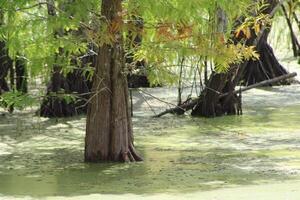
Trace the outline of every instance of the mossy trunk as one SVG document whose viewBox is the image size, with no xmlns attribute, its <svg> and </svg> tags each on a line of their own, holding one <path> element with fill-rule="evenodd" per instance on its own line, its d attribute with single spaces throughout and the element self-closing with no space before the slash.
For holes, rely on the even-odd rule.
<svg viewBox="0 0 300 200">
<path fill-rule="evenodd" d="M 115 40 L 110 44 L 106 44 L 100 47 L 97 58 L 95 75 L 94 76 L 91 101 L 88 108 L 86 132 L 85 145 L 85 161 L 90 162 L 117 161 L 140 161 L 141 159 L 135 150 L 133 143 L 133 133 L 131 117 L 129 110 L 128 93 L 128 89 L 126 77 L 123 72 L 125 65 L 122 37 L 119 32 L 114 34 Z M 102 14 L 108 21 L 109 25 L 119 18 L 118 13 L 122 12 L 121 0 L 102 0 Z"/>
</svg>

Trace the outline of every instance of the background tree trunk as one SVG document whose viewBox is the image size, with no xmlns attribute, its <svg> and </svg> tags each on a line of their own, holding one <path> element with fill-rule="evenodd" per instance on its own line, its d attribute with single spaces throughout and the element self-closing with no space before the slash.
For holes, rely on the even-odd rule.
<svg viewBox="0 0 300 200">
<path fill-rule="evenodd" d="M 288 74 L 288 72 L 279 62 L 275 56 L 272 47 L 268 44 L 267 39 L 268 33 L 264 34 L 264 35 L 256 46 L 256 48 L 260 56 L 259 60 L 253 60 L 249 61 L 242 76 L 241 80 L 241 84 L 246 86 L 250 85 L 267 80 L 272 79 L 276 77 Z M 285 85 L 290 84 L 291 80 L 284 80 L 277 83 L 275 84 L 278 85 Z"/>
<path fill-rule="evenodd" d="M 1 42 L 0 40 L 0 96 L 3 92 L 8 91 L 9 91 L 9 87 L 7 83 L 6 78 L 8 74 L 8 70 L 10 69 L 10 65 L 12 64 L 11 60 L 8 55 L 8 51 L 6 47 L 6 43 L 3 39 Z M 4 22 L 4 13 L 2 9 L 0 7 L 0 27 L 3 26 Z"/>
<path fill-rule="evenodd" d="M 28 89 L 27 84 L 27 78 L 26 65 L 26 61 L 24 57 L 22 57 L 18 56 L 16 59 L 15 64 L 16 82 L 16 87 L 17 91 L 24 93 L 27 93 Z"/>
<path fill-rule="evenodd" d="M 8 74 L 8 72 L 12 63 L 8 55 L 8 54 L 5 41 L 0 41 L 0 95 L 3 92 L 9 91 L 9 87 L 7 83 L 6 78 Z"/>
<path fill-rule="evenodd" d="M 253 84 L 264 80 L 274 78 L 281 75 L 287 74 L 287 71 L 280 65 L 275 57 L 271 48 L 266 42 L 269 33 L 269 29 L 265 29 L 261 37 L 257 38 L 256 34 L 252 30 L 251 38 L 247 39 L 246 45 L 256 45 L 261 57 L 259 61 L 246 61 L 238 66 L 234 65 L 231 65 L 227 73 L 218 74 L 213 72 L 206 87 L 200 96 L 201 101 L 193 108 L 192 113 L 193 116 L 213 117 L 223 115 L 232 115 L 241 113 L 241 96 L 232 93 L 237 85 L 243 80 L 247 80 L 244 82 Z M 278 4 L 278 0 L 268 0 L 268 7 L 262 11 L 265 14 L 271 14 Z M 219 94 L 229 93 L 230 94 L 220 99 L 219 98 Z M 234 38 L 232 40 L 240 40 Z"/>
<path fill-rule="evenodd" d="M 70 92 L 68 83 L 67 82 L 61 71 L 61 67 L 56 64 L 55 63 L 52 70 L 52 74 L 50 82 L 47 87 L 47 92 L 45 97 L 42 102 L 40 110 L 40 116 L 47 117 L 66 117 L 75 115 L 76 112 L 73 103 L 67 102 L 62 96 L 66 93 Z M 48 14 L 51 18 L 57 16 L 54 0 L 47 0 L 47 4 Z M 57 61 L 59 56 L 64 53 L 61 47 L 58 52 L 55 56 L 55 62 Z M 56 30 L 54 34 L 55 37 L 59 37 L 63 34 L 63 30 Z"/>
<path fill-rule="evenodd" d="M 96 71 L 94 76 L 92 92 L 93 96 L 89 105 L 87 119 L 87 123 L 85 143 L 85 161 L 90 162 L 113 161 L 140 161 L 141 159 L 136 152 L 133 145 L 133 134 L 131 118 L 129 110 L 128 93 L 128 88 L 126 78 L 123 72 L 125 65 L 125 58 L 122 41 L 122 35 L 118 32 L 110 34 L 114 34 L 115 40 L 110 44 L 104 44 L 99 50 L 96 65 Z M 107 19 L 109 27 L 114 22 L 121 18 L 117 14 L 122 12 L 121 0 L 103 0 L 101 14 Z"/>
<path fill-rule="evenodd" d="M 87 113 L 87 99 L 89 98 L 90 86 L 89 88 L 90 83 L 82 73 L 82 68 L 89 64 L 84 61 L 91 61 L 85 57 L 82 61 L 82 63 L 77 63 L 76 59 L 74 59 L 72 64 L 78 68 L 69 73 L 65 76 L 62 72 L 62 67 L 57 65 L 53 66 L 53 70 L 51 80 L 47 87 L 47 91 L 46 96 L 43 100 L 40 110 L 40 116 L 47 117 L 68 117 L 80 114 Z M 53 17 L 57 15 L 54 2 L 53 0 L 48 0 L 48 15 Z M 77 98 L 76 101 L 68 102 L 63 96 L 68 94 L 73 95 Z M 54 37 L 60 37 L 64 35 L 64 30 L 57 30 Z M 61 57 L 65 54 L 64 49 L 60 48 L 60 53 L 56 54 L 56 58 Z M 94 57 L 92 56 L 86 56 L 89 57 Z"/>
</svg>

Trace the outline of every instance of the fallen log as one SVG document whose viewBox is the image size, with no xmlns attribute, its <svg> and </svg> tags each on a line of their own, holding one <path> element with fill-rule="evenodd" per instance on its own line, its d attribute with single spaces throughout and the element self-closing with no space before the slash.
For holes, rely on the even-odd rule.
<svg viewBox="0 0 300 200">
<path fill-rule="evenodd" d="M 260 82 L 243 88 L 226 93 L 220 95 L 219 98 L 222 98 L 226 96 L 231 95 L 238 94 L 238 93 L 247 91 L 255 88 L 272 84 L 277 82 L 295 77 L 297 74 L 298 73 L 294 72 L 292 73 L 291 73 L 284 75 L 271 79 Z M 167 114 L 175 114 L 185 112 L 192 109 L 201 99 L 201 95 L 200 97 L 196 98 L 185 104 L 168 109 L 154 116 L 158 118 Z"/>
</svg>

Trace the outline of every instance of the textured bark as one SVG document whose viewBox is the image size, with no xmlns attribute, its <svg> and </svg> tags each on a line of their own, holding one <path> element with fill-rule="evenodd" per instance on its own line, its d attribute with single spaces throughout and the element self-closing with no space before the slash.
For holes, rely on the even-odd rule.
<svg viewBox="0 0 300 200">
<path fill-rule="evenodd" d="M 225 87 L 225 83 L 227 79 L 228 75 L 226 73 L 218 74 L 217 73 L 212 76 L 208 82 L 209 82 L 209 87 L 206 87 L 202 93 L 202 101 L 199 101 L 195 108 L 192 111 L 192 115 L 195 116 L 199 115 L 207 117 L 214 117 L 219 116 L 223 114 L 222 109 L 221 103 L 219 100 L 219 96 L 223 91 Z"/>
<path fill-rule="evenodd" d="M 117 161 L 140 161 L 141 159 L 136 152 L 133 145 L 133 135 L 131 118 L 129 109 L 128 94 L 128 89 L 126 77 L 123 72 L 125 65 L 124 52 L 122 48 L 123 44 L 122 43 L 121 34 L 119 32 L 114 33 L 115 39 L 111 44 L 106 44 L 100 47 L 97 59 L 92 91 L 93 95 L 88 108 L 87 122 L 85 144 L 85 161 L 90 162 Z M 118 20 L 118 13 L 121 13 L 121 0 L 102 0 L 102 16 L 105 16 L 108 21 L 109 25 L 115 20 Z"/>
</svg>

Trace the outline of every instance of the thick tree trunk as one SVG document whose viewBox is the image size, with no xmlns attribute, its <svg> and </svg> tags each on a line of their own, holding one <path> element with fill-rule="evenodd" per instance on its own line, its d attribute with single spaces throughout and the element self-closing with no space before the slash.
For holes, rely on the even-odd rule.
<svg viewBox="0 0 300 200">
<path fill-rule="evenodd" d="M 279 62 L 275 56 L 272 47 L 268 43 L 269 29 L 266 29 L 260 38 L 256 45 L 256 49 L 260 55 L 259 60 L 255 61 L 249 61 L 244 70 L 242 74 L 241 80 L 241 84 L 246 86 L 254 84 L 260 82 L 278 77 L 284 75 L 288 74 L 288 72 Z M 284 6 L 281 6 L 288 21 L 288 25 L 291 29 L 291 34 L 293 46 L 294 53 L 296 54 L 299 45 L 288 18 L 287 13 Z M 277 1 L 273 0 L 269 0 L 269 8 L 265 12 L 269 14 L 277 5 L 281 5 Z M 285 80 L 275 83 L 277 85 L 286 85 L 290 84 L 293 80 Z"/>
<path fill-rule="evenodd" d="M 113 33 L 116 39 L 110 44 L 106 44 L 101 47 L 100 48 L 97 59 L 92 91 L 93 95 L 88 108 L 87 122 L 85 144 L 85 161 L 90 162 L 117 161 L 140 161 L 141 159 L 136 152 L 133 145 L 133 132 L 131 118 L 129 110 L 128 93 L 128 88 L 126 78 L 123 72 L 125 64 L 122 40 L 120 33 Z M 108 21 L 109 25 L 119 19 L 118 13 L 121 13 L 121 0 L 102 0 L 102 16 L 105 16 Z"/>
<path fill-rule="evenodd" d="M 75 115 L 75 110 L 73 104 L 74 103 L 67 103 L 65 99 L 61 97 L 64 93 L 69 93 L 69 86 L 66 80 L 61 71 L 61 67 L 56 64 L 55 63 L 52 70 L 52 74 L 50 82 L 47 87 L 47 92 L 45 97 L 42 102 L 40 109 L 40 116 L 45 117 L 66 117 Z M 57 15 L 54 0 L 47 0 L 47 8 L 48 14 L 50 17 L 54 17 Z M 55 37 L 59 37 L 63 34 L 61 30 L 56 30 L 54 34 Z M 58 58 L 62 53 L 63 55 L 63 49 L 61 48 L 60 47 L 59 51 L 60 52 L 55 55 L 55 60 L 56 62 Z"/>
</svg>

